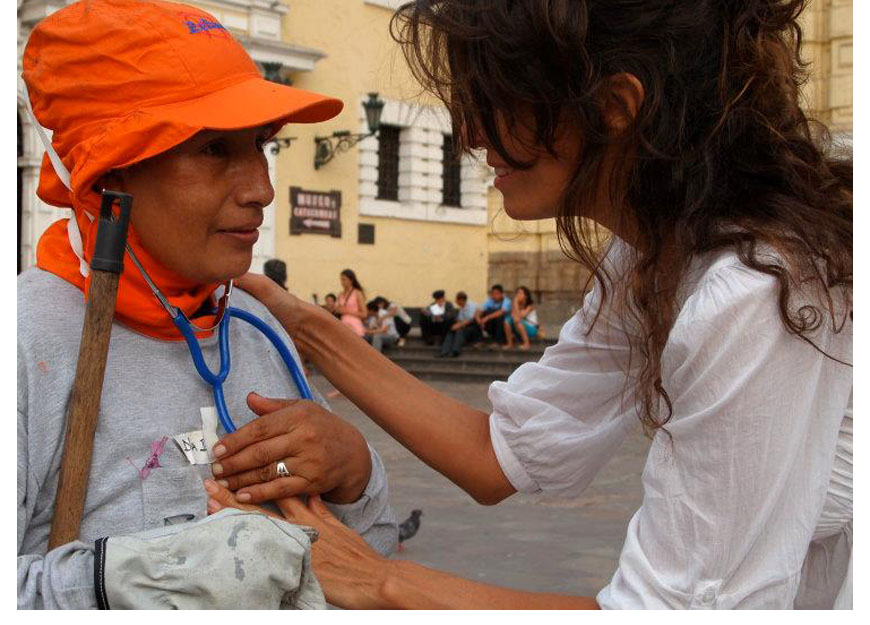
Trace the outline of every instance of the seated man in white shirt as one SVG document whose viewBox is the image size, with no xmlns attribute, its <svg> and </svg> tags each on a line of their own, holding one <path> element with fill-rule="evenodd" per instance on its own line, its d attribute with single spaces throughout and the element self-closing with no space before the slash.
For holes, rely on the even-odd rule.
<svg viewBox="0 0 870 625">
<path fill-rule="evenodd" d="M 421 310 L 420 324 L 423 340 L 428 345 L 434 345 L 437 337 L 439 346 L 456 318 L 456 313 L 452 303 L 446 300 L 445 291 L 439 289 L 432 293 L 433 302 Z"/>
</svg>

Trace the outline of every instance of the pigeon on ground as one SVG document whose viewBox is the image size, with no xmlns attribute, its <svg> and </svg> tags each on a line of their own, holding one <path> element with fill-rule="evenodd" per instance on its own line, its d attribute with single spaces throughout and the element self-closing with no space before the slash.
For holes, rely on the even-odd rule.
<svg viewBox="0 0 870 625">
<path fill-rule="evenodd" d="M 416 509 L 411 512 L 411 516 L 399 525 L 399 542 L 398 551 L 403 551 L 404 547 L 402 543 L 410 539 L 416 534 L 420 527 L 422 511 L 418 509 Z"/>
</svg>

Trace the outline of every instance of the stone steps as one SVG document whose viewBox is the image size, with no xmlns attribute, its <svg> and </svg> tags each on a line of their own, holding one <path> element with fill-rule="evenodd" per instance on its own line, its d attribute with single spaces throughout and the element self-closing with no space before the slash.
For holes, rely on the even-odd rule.
<svg viewBox="0 0 870 625">
<path fill-rule="evenodd" d="M 418 347 L 427 347 L 434 350 L 436 346 L 427 346 L 420 336 L 416 328 L 413 328 L 409 334 L 405 338 L 405 348 Z M 544 339 L 538 339 L 531 341 L 531 345 L 530 352 L 541 352 L 547 347 L 557 342 L 557 338 L 546 338 Z M 515 348 L 512 350 L 504 350 L 509 353 L 513 351 L 524 353 L 530 353 Z M 483 351 L 489 350 L 492 343 L 488 343 L 480 350 Z M 471 346 L 468 345 L 463 348 L 463 354 L 466 351 L 471 351 Z"/>
<path fill-rule="evenodd" d="M 476 349 L 463 347 L 461 354 L 458 358 L 451 358 L 443 359 L 449 362 L 454 361 L 470 361 L 517 362 L 537 361 L 543 353 L 543 348 L 524 351 L 515 349 L 511 350 L 502 350 Z M 442 360 L 436 356 L 440 353 L 440 348 L 435 346 L 406 346 L 402 348 L 396 347 L 387 355 L 399 354 L 403 357 L 424 358 L 434 358 Z"/>
<path fill-rule="evenodd" d="M 455 358 L 439 358 L 440 347 L 427 345 L 417 336 L 408 336 L 403 347 L 395 347 L 385 353 L 394 362 L 410 373 L 421 379 L 463 382 L 490 382 L 496 380 L 504 380 L 518 367 L 524 363 L 537 361 L 541 356 L 545 348 L 555 343 L 552 338 L 533 342 L 530 350 L 491 348 L 490 344 L 477 349 L 471 346 L 463 347 L 461 355 Z"/>
</svg>

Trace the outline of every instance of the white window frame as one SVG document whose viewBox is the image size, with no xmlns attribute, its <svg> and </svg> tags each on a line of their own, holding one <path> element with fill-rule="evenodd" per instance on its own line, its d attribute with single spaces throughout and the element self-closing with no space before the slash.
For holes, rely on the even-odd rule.
<svg viewBox="0 0 870 625">
<path fill-rule="evenodd" d="M 380 123 L 400 127 L 398 201 L 377 199 L 378 161 L 378 137 L 368 137 L 359 143 L 359 214 L 365 216 L 474 225 L 485 225 L 487 221 L 487 189 L 493 178 L 492 170 L 478 157 L 463 155 L 461 159 L 461 207 L 443 206 L 443 135 L 453 134 L 448 113 L 444 107 L 427 106 L 380 97 L 385 101 Z M 366 97 L 360 97 L 358 107 L 360 132 L 368 132 L 363 103 Z"/>
</svg>

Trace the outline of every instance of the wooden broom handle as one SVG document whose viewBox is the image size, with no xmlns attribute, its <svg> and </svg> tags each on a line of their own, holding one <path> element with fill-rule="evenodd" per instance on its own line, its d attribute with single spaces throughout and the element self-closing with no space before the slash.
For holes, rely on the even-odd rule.
<svg viewBox="0 0 870 625">
<path fill-rule="evenodd" d="M 120 274 L 94 270 L 91 275 L 91 282 L 85 314 L 75 379 L 71 395 L 67 418 L 66 432 L 49 542 L 49 550 L 78 539 L 90 473 L 94 436 L 96 429 Z"/>
<path fill-rule="evenodd" d="M 94 442 L 120 276 L 123 270 L 123 261 L 133 197 L 128 194 L 110 190 L 102 190 L 98 228 L 90 265 L 90 283 L 75 376 L 67 414 L 64 444 L 48 549 L 52 549 L 78 539 L 88 486 Z"/>
</svg>

